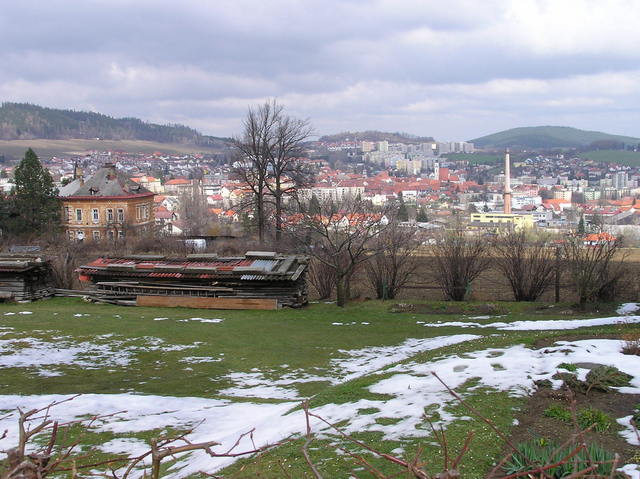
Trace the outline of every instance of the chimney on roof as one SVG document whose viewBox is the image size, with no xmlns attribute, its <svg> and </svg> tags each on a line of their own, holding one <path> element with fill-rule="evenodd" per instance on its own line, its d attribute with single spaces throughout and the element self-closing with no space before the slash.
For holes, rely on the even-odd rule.
<svg viewBox="0 0 640 479">
<path fill-rule="evenodd" d="M 110 162 L 106 162 L 103 167 L 109 170 L 110 170 L 107 175 L 107 179 L 112 179 L 116 178 L 116 166 L 114 163 Z"/>
<path fill-rule="evenodd" d="M 78 162 L 77 159 L 74 163 L 74 173 L 73 180 L 79 179 L 81 187 L 83 184 L 84 186 L 84 182 L 83 169 L 78 166 Z"/>
</svg>

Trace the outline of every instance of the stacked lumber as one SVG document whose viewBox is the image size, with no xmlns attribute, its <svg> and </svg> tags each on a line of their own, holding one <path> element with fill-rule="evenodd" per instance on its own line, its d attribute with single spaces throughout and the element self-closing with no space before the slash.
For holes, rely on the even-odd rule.
<svg viewBox="0 0 640 479">
<path fill-rule="evenodd" d="M 198 304 L 221 309 L 242 309 L 242 304 L 248 309 L 271 309 L 284 306 L 295 307 L 306 305 L 308 301 L 306 279 L 308 258 L 303 256 L 278 254 L 273 252 L 251 251 L 240 257 L 220 257 L 210 254 L 190 255 L 184 258 L 169 258 L 162 256 L 151 256 L 101 257 L 77 269 L 81 280 L 90 282 L 95 292 L 114 297 L 119 295 L 129 297 L 144 298 L 154 297 L 183 298 L 172 303 L 183 305 L 188 304 L 194 307 Z M 195 300 L 189 298 L 234 298 L 226 301 Z M 165 304 L 158 300 L 156 305 Z M 148 303 L 149 299 L 142 299 Z"/>
<path fill-rule="evenodd" d="M 42 258 L 41 256 L 16 253 L 17 254 L 0 254 L 0 301 L 27 301 L 39 299 L 52 296 L 54 291 L 50 263 Z"/>
</svg>

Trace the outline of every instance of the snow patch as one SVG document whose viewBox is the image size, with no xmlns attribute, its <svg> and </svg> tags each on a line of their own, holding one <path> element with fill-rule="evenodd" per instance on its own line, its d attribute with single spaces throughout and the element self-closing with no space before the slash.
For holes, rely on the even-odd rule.
<svg viewBox="0 0 640 479">
<path fill-rule="evenodd" d="M 636 303 L 623 303 L 616 311 L 617 314 L 622 315 L 629 315 L 636 312 L 640 309 L 640 304 Z"/>
<path fill-rule="evenodd" d="M 224 319 L 222 318 L 201 318 L 195 317 L 193 318 L 183 319 L 178 321 L 182 322 L 195 321 L 205 323 L 219 323 L 224 321 Z"/>
<path fill-rule="evenodd" d="M 638 432 L 631 422 L 633 416 L 631 415 L 625 417 L 617 419 L 617 422 L 626 428 L 624 430 L 620 431 L 620 435 L 623 436 L 628 443 L 633 445 L 640 446 Z"/>
<path fill-rule="evenodd" d="M 350 380 L 371 373 L 391 364 L 404 360 L 418 353 L 464 342 L 480 338 L 482 336 L 466 334 L 462 335 L 443 336 L 421 339 L 408 339 L 399 345 L 393 346 L 371 347 L 354 350 L 339 350 L 346 358 L 331 359 L 331 365 L 336 371 L 338 377 L 332 382 L 336 383 Z"/>
<path fill-rule="evenodd" d="M 159 351 L 164 352 L 185 350 L 198 347 L 201 342 L 185 345 L 167 345 L 162 339 L 153 337 L 144 337 L 139 339 L 113 340 L 114 334 L 96 336 L 97 340 L 110 340 L 105 344 L 88 341 L 79 342 L 71 341 L 68 336 L 59 336 L 44 340 L 32 337 L 20 337 L 9 339 L 0 339 L 0 367 L 27 368 L 48 368 L 37 371 L 40 376 L 57 376 L 62 374 L 51 367 L 59 366 L 75 366 L 90 369 L 99 369 L 107 367 L 124 367 L 134 360 L 137 352 L 144 351 Z M 143 344 L 135 344 L 142 340 Z"/>
<path fill-rule="evenodd" d="M 546 330 L 568 330 L 589 327 L 616 324 L 630 324 L 640 322 L 640 316 L 617 316 L 615 317 L 596 318 L 590 319 L 562 320 L 517 321 L 509 323 L 505 322 L 496 322 L 485 324 L 474 322 L 452 321 L 448 322 L 426 323 L 421 323 L 425 327 L 459 327 L 466 328 L 470 327 L 479 328 L 495 328 L 500 330 L 511 331 Z"/>
</svg>

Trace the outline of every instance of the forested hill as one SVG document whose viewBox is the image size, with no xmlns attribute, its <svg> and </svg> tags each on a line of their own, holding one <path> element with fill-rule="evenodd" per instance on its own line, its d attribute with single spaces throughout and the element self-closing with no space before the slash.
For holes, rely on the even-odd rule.
<svg viewBox="0 0 640 479">
<path fill-rule="evenodd" d="M 187 143 L 201 145 L 211 145 L 219 143 L 221 139 L 202 135 L 194 129 L 181 125 L 163 125 L 148 123 L 136 118 L 115 118 L 97 113 L 48 108 L 30 104 L 5 102 L 0 107 L 0 140 L 62 139 L 91 139 L 98 138 L 108 140 L 142 140 L 166 143 Z"/>
<path fill-rule="evenodd" d="M 513 148 L 537 149 L 542 148 L 577 148 L 600 149 L 620 149 L 627 145 L 636 145 L 640 142 L 638 138 L 616 135 L 595 131 L 582 130 L 570 127 L 556 126 L 538 126 L 536 127 L 521 127 L 503 131 L 483 137 L 470 140 L 478 147 L 487 149 L 508 147 Z"/>
</svg>

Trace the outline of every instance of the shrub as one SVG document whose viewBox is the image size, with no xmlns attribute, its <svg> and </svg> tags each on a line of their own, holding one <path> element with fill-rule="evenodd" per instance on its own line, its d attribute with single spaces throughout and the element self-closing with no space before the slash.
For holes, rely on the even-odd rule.
<svg viewBox="0 0 640 479">
<path fill-rule="evenodd" d="M 543 414 L 547 417 L 553 418 L 568 422 L 572 420 L 571 412 L 568 408 L 558 405 L 554 404 L 546 409 Z"/>
<path fill-rule="evenodd" d="M 614 455 L 597 444 L 592 443 L 573 457 L 566 459 L 575 448 L 575 445 L 559 448 L 557 443 L 545 441 L 533 440 L 516 445 L 518 452 L 513 454 L 509 461 L 505 464 L 504 469 L 508 475 L 524 472 L 539 467 L 560 462 L 564 463 L 545 471 L 548 476 L 554 478 L 562 478 L 570 475 L 574 472 L 584 469 L 597 463 L 597 469 L 591 472 L 594 476 L 611 477 Z"/>
<path fill-rule="evenodd" d="M 584 392 L 586 388 L 586 384 L 579 380 L 575 374 L 567 372 L 558 372 L 552 376 L 552 379 L 559 380 L 563 380 L 563 386 L 574 391 L 579 392 Z"/>
<path fill-rule="evenodd" d="M 640 426 L 640 404 L 637 404 L 635 407 L 632 417 L 632 419 L 637 428 L 638 427 Z"/>
<path fill-rule="evenodd" d="M 587 393 L 592 389 L 600 390 L 607 393 L 611 387 L 628 386 L 633 376 L 627 374 L 612 366 L 598 366 L 589 371 L 586 377 Z"/>
<path fill-rule="evenodd" d="M 636 355 L 640 356 L 640 334 L 636 333 L 637 334 L 629 334 L 623 335 L 624 342 L 621 351 L 623 354 L 632 355 Z"/>
<path fill-rule="evenodd" d="M 581 409 L 577 414 L 578 425 L 583 429 L 593 426 L 592 430 L 599 432 L 606 432 L 611 428 L 613 421 L 609 415 L 600 410 L 593 408 Z"/>
<path fill-rule="evenodd" d="M 560 369 L 564 369 L 571 372 L 576 372 L 578 368 L 577 367 L 575 364 L 569 363 L 562 363 L 558 365 L 559 370 Z"/>
<path fill-rule="evenodd" d="M 552 383 L 549 379 L 545 379 L 541 380 L 538 380 L 534 381 L 534 385 L 539 389 L 547 388 L 551 388 L 553 384 Z"/>
</svg>

